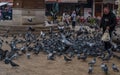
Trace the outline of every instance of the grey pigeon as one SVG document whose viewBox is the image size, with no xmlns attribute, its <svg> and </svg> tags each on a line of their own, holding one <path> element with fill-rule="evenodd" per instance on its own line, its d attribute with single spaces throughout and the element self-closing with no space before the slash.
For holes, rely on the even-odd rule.
<svg viewBox="0 0 120 75">
<path fill-rule="evenodd" d="M 67 57 L 68 56 L 64 56 L 64 60 L 67 62 L 72 61 L 72 59 Z"/>
<path fill-rule="evenodd" d="M 113 71 L 118 72 L 119 72 L 119 71 L 118 67 L 114 64 L 112 64 L 112 67 Z"/>
<path fill-rule="evenodd" d="M 88 70 L 88 74 L 92 74 L 93 72 L 93 67 L 94 66 L 90 65 Z"/>
</svg>

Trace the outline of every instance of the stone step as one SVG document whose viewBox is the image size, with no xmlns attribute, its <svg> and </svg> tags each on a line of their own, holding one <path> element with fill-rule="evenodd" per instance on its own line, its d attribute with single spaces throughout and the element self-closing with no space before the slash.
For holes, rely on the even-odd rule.
<svg viewBox="0 0 120 75">
<path fill-rule="evenodd" d="M 0 25 L 9 25 L 7 24 L 12 25 L 13 25 L 13 21 L 11 20 L 4 20 L 6 21 L 0 20 Z"/>
<path fill-rule="evenodd" d="M 26 33 L 29 26 L 24 25 L 26 26 L 22 25 L 18 25 L 20 26 L 14 25 L 0 25 L 0 34 L 4 34 L 8 31 L 6 30 L 9 30 L 9 35 L 13 34 L 17 34 L 20 33 L 25 34 Z M 39 34 L 40 34 L 41 30 L 42 31 L 46 33 L 49 33 L 51 27 L 52 27 L 53 32 L 58 32 L 59 30 L 58 31 L 58 26 L 47 26 L 48 27 L 41 25 L 36 25 L 34 26 L 35 25 L 31 26 L 36 30 L 32 33 Z M 71 28 L 69 27 L 65 27 L 65 30 L 69 30 Z"/>
</svg>

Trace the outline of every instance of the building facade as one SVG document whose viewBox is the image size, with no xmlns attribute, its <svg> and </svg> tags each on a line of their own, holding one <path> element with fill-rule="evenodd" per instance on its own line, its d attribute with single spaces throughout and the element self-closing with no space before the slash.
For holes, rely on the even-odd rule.
<svg viewBox="0 0 120 75">
<path fill-rule="evenodd" d="M 62 15 L 63 12 L 67 10 L 67 11 L 71 13 L 71 11 L 76 10 L 80 11 L 79 12 L 78 15 L 82 16 L 87 17 L 86 15 L 90 15 L 88 14 L 91 13 L 91 16 L 95 16 L 96 17 L 100 16 L 101 17 L 103 13 L 103 8 L 106 6 L 111 7 L 109 8 L 115 12 L 117 11 L 118 5 L 117 3 L 116 5 L 116 1 L 118 0 L 46 0 L 45 4 L 46 2 L 46 12 L 47 10 L 46 15 L 51 15 L 49 13 L 52 9 L 52 5 L 53 7 L 54 3 L 58 3 L 59 5 L 59 11 L 58 15 Z"/>
<path fill-rule="evenodd" d="M 120 1 L 118 0 L 118 15 L 120 15 Z"/>
<path fill-rule="evenodd" d="M 15 24 L 21 24 L 19 25 L 24 24 L 30 24 L 28 25 L 43 23 L 44 22 L 45 14 L 45 1 L 43 0 L 38 1 L 40 0 L 14 0 L 13 3 L 14 3 L 13 6 L 13 20 Z"/>
<path fill-rule="evenodd" d="M 13 0 L 0 0 L 0 2 L 11 2 L 12 4 Z"/>
<path fill-rule="evenodd" d="M 91 13 L 92 9 L 92 2 L 93 4 L 92 0 L 46 0 L 45 4 L 46 2 L 46 16 L 49 16 L 51 11 L 52 11 L 54 4 L 57 3 L 59 4 L 59 8 L 58 6 L 59 12 L 58 11 L 57 15 L 62 15 L 63 12 L 66 11 L 70 14 L 72 13 L 72 11 L 76 10 L 78 15 L 83 16 L 84 14 L 84 10 L 85 12 L 84 8 L 89 9 Z"/>
<path fill-rule="evenodd" d="M 50 15 L 50 11 L 52 11 L 55 4 L 56 3 L 58 4 L 57 7 L 58 8 L 57 15 L 60 15 L 61 16 L 64 11 L 70 12 L 69 13 L 70 15 L 73 10 L 76 10 L 78 15 L 86 17 L 88 17 L 90 13 L 91 16 L 99 17 L 97 16 L 102 16 L 103 12 L 103 7 L 105 6 L 109 6 L 112 10 L 116 11 L 118 7 L 118 4 L 116 4 L 116 0 L 0 0 L 1 1 L 5 2 L 8 1 L 13 2 L 13 18 L 12 22 L 16 25 L 29 24 L 38 24 L 44 22 L 45 19 L 45 15 L 48 16 Z M 29 21 L 29 19 L 31 20 L 33 21 Z"/>
<path fill-rule="evenodd" d="M 93 0 L 93 16 L 98 17 L 98 16 L 102 16 L 103 12 L 103 8 L 107 6 L 108 7 L 116 14 L 117 13 L 118 5 L 117 3 L 116 5 L 116 1 L 118 0 Z"/>
</svg>

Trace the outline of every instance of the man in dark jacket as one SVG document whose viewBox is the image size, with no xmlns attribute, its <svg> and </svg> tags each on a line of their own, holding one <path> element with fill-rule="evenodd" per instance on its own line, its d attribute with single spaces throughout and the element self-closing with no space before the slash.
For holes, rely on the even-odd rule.
<svg viewBox="0 0 120 75">
<path fill-rule="evenodd" d="M 112 33 L 115 28 L 115 27 L 117 23 L 115 14 L 113 14 L 113 11 L 112 13 L 108 7 L 104 7 L 103 12 L 104 13 L 102 18 L 101 21 L 100 28 L 104 29 L 103 30 L 103 34 L 107 29 L 109 31 L 110 37 L 112 37 Z M 111 48 L 111 46 L 110 42 L 105 42 L 105 50 L 107 50 Z"/>
</svg>

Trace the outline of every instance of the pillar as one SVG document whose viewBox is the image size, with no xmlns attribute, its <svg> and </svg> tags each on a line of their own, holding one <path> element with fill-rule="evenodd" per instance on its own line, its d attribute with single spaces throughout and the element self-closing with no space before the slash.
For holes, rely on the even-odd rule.
<svg viewBox="0 0 120 75">
<path fill-rule="evenodd" d="M 93 14 L 93 18 L 95 15 L 95 0 L 93 0 L 93 10 L 92 8 L 93 12 L 92 10 Z"/>
</svg>

